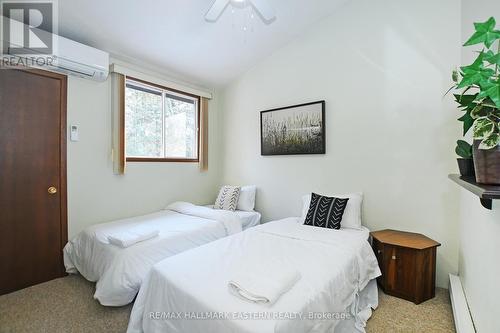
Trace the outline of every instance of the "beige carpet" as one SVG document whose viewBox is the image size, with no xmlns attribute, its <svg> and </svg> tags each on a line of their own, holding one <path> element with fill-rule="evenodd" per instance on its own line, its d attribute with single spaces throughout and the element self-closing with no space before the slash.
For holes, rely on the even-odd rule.
<svg viewBox="0 0 500 333">
<path fill-rule="evenodd" d="M 439 288 L 436 291 L 436 297 L 418 305 L 398 298 L 387 295 L 379 290 L 379 307 L 374 312 L 367 324 L 367 332 L 381 333 L 392 332 L 411 333 L 415 332 L 422 333 L 428 333 L 455 332 L 453 316 L 448 290 Z"/>
<path fill-rule="evenodd" d="M 100 333 L 125 332 L 132 305 L 118 308 L 102 307 L 92 297 L 95 286 L 78 276 L 68 276 L 6 295 L 0 297 L 0 333 L 45 332 L 49 333 L 68 332 L 85 332 Z M 367 332 L 403 332 L 407 333 L 416 332 L 454 332 L 454 327 L 449 299 L 447 291 L 443 289 L 438 289 L 436 298 L 417 306 L 412 303 L 380 293 L 380 305 L 368 323 Z"/>
<path fill-rule="evenodd" d="M 94 285 L 80 277 L 74 275 L 54 280 L 9 294 L 0 297 L 0 333 L 29 333 L 89 332 L 104 332 L 108 333 L 117 332 L 125 332 L 132 305 L 118 308 L 100 306 L 98 302 L 93 299 Z"/>
</svg>

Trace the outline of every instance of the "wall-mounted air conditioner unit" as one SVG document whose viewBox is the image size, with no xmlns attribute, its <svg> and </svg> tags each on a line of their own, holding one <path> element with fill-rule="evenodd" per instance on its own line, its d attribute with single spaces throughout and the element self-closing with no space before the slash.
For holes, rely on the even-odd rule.
<svg viewBox="0 0 500 333">
<path fill-rule="evenodd" d="M 35 49 L 19 45 L 18 41 L 24 41 L 21 37 L 17 38 L 14 36 L 6 45 L 11 45 L 6 51 L 4 45 L 3 55 L 17 59 L 19 63 L 27 66 L 61 73 L 80 77 L 97 81 L 105 81 L 109 73 L 109 53 L 97 49 L 45 31 L 38 30 L 37 34 L 52 38 L 52 50 L 47 54 Z M 35 61 L 38 57 L 41 61 Z M 22 32 L 22 29 L 15 29 Z M 41 60 L 45 57 L 46 61 Z M 17 22 L 14 24 L 23 24 Z M 13 63 L 17 63 L 14 59 Z"/>
</svg>

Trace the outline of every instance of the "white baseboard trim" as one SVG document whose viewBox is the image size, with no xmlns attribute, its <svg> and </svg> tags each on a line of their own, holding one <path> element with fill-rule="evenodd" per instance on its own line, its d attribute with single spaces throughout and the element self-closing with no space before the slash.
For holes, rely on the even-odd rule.
<svg viewBox="0 0 500 333">
<path fill-rule="evenodd" d="M 456 330 L 457 333 L 475 333 L 476 331 L 474 327 L 472 318 L 469 309 L 464 291 L 462 285 L 460 278 L 457 275 L 449 274 L 450 283 L 449 290 L 452 307 Z"/>
</svg>

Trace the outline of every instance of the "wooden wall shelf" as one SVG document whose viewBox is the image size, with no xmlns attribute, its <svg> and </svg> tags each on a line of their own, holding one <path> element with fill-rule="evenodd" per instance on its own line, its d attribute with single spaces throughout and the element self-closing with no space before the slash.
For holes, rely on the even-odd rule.
<svg viewBox="0 0 500 333">
<path fill-rule="evenodd" d="M 471 192 L 478 196 L 480 200 L 482 205 L 486 208 L 490 210 L 492 209 L 492 200 L 500 199 L 500 186 L 496 185 L 489 185 L 481 184 L 477 184 L 474 177 L 469 177 L 461 176 L 457 174 L 450 174 L 449 178 L 456 183 Z"/>
</svg>

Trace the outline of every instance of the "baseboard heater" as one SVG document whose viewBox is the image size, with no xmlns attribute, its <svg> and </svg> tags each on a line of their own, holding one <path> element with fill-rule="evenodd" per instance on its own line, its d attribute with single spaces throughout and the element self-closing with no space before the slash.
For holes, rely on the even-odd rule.
<svg viewBox="0 0 500 333">
<path fill-rule="evenodd" d="M 460 278 L 456 275 L 451 274 L 449 275 L 450 283 L 449 290 L 452 307 L 456 330 L 457 333 L 475 333 L 476 331 L 474 327 L 473 322 L 467 302 Z"/>
</svg>

